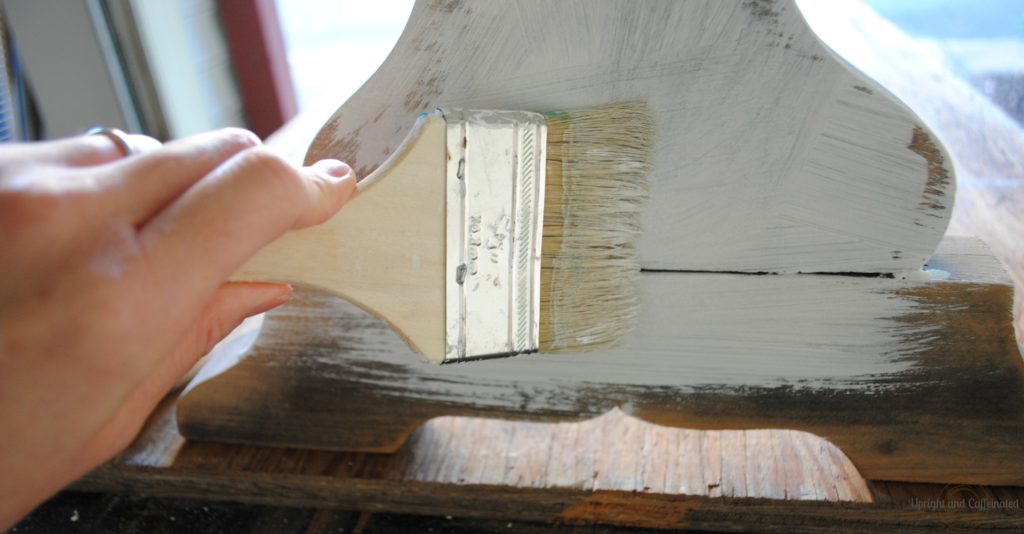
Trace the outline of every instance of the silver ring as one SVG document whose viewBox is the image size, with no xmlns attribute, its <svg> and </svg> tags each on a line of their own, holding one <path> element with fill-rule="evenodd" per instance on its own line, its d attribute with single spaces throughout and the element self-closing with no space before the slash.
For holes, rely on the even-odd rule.
<svg viewBox="0 0 1024 534">
<path fill-rule="evenodd" d="M 127 134 L 120 129 L 103 127 L 94 127 L 85 132 L 83 135 L 101 135 L 106 137 L 112 141 L 123 153 L 125 157 L 133 155 L 138 152 L 132 144 Z"/>
</svg>

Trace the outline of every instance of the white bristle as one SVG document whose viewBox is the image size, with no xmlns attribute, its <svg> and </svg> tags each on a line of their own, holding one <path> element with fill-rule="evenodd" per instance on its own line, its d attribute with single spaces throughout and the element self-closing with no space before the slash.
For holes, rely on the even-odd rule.
<svg viewBox="0 0 1024 534">
<path fill-rule="evenodd" d="M 547 115 L 548 150 L 541 274 L 542 287 L 540 344 L 542 352 L 567 352 L 599 349 L 616 344 L 635 326 L 639 310 L 637 286 L 640 269 L 636 245 L 641 230 L 640 217 L 649 193 L 647 177 L 650 172 L 654 123 L 644 103 L 630 102 Z"/>
</svg>

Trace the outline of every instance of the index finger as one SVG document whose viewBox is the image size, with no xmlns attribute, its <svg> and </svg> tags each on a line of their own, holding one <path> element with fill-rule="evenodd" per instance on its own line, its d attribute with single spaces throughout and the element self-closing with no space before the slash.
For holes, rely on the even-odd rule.
<svg viewBox="0 0 1024 534">
<path fill-rule="evenodd" d="M 164 287 L 173 288 L 177 299 L 200 304 L 225 280 L 261 248 L 289 230 L 324 222 L 337 212 L 355 190 L 355 175 L 347 165 L 331 160 L 301 169 L 293 167 L 277 156 L 263 149 L 251 149 L 237 155 L 196 184 L 142 228 L 139 238 L 146 252 L 148 266 Z"/>
</svg>

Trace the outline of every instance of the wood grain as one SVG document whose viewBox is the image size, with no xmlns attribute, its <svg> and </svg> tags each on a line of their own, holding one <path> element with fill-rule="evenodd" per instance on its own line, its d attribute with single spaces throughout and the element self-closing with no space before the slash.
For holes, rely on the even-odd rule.
<svg viewBox="0 0 1024 534">
<path fill-rule="evenodd" d="M 879 483 L 863 486 L 858 478 L 842 478 L 828 468 L 844 460 L 835 448 L 821 449 L 822 440 L 793 441 L 807 446 L 796 450 L 796 457 L 766 452 L 760 461 L 796 474 L 795 464 L 808 474 L 801 493 L 787 495 L 786 499 L 721 496 L 715 477 L 706 477 L 707 493 L 677 494 L 581 487 L 539 488 L 508 485 L 436 483 L 413 477 L 412 473 L 423 472 L 428 462 L 421 462 L 418 471 L 409 469 L 410 459 L 430 451 L 419 451 L 413 440 L 397 455 L 361 454 L 206 443 L 176 439 L 173 396 L 162 404 L 136 442 L 121 457 L 84 477 L 74 487 L 81 490 L 324 509 L 347 508 L 370 511 L 462 518 L 468 531 L 481 531 L 481 520 L 501 519 L 497 530 L 506 531 L 508 522 L 531 521 L 560 525 L 612 525 L 663 529 L 738 530 L 782 530 L 788 532 L 858 532 L 881 529 L 915 532 L 954 527 L 1017 532 L 1024 526 L 1024 515 L 1018 510 L 957 512 L 914 505 L 929 501 L 941 501 L 962 488 L 1007 504 L 1024 502 L 1024 491 L 1018 488 Z M 857 501 L 838 503 L 813 500 L 806 493 L 806 489 L 843 494 Z M 704 433 L 709 453 L 730 440 L 727 432 Z M 704 454 L 703 470 L 721 468 L 720 455 Z M 741 479 L 747 475 L 726 467 L 724 478 Z M 431 523 L 429 518 L 415 520 L 419 529 Z M 511 455 L 524 450 L 511 445 L 505 450 Z M 445 518 L 445 529 L 458 524 Z M 739 431 L 748 436 L 764 431 Z M 464 419 L 458 424 L 479 424 Z M 749 485 L 755 495 L 760 486 Z"/>
<path fill-rule="evenodd" d="M 178 432 L 172 398 L 162 404 L 138 440 L 113 464 L 90 477 L 93 481 L 129 468 L 164 471 L 173 478 L 206 470 L 220 474 L 259 473 L 319 477 L 331 485 L 341 486 L 349 478 L 391 483 L 415 482 L 444 487 L 453 485 L 543 489 L 570 488 L 585 492 L 606 490 L 722 497 L 864 502 L 873 500 L 866 484 L 839 449 L 810 434 L 785 430 L 704 432 L 662 427 L 643 422 L 617 410 L 583 423 L 530 423 L 463 417 L 439 417 L 416 429 L 394 454 L 366 454 L 219 444 L 181 440 Z M 735 445 L 750 452 L 734 455 L 724 448 Z M 775 477 L 774 472 L 791 471 L 789 477 Z"/>
</svg>

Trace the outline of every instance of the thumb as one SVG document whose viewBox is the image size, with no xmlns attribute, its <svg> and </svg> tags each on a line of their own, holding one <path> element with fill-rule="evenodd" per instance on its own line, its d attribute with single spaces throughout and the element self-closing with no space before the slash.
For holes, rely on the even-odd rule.
<svg viewBox="0 0 1024 534">
<path fill-rule="evenodd" d="M 82 462 L 94 465 L 104 461 L 131 443 L 152 411 L 160 401 L 196 363 L 205 354 L 240 324 L 246 318 L 269 310 L 289 300 L 292 294 L 291 287 L 285 284 L 257 282 L 228 282 L 221 285 L 208 302 L 199 318 L 181 340 L 175 349 L 158 363 L 153 372 L 132 390 L 114 414 L 82 451 Z"/>
</svg>

